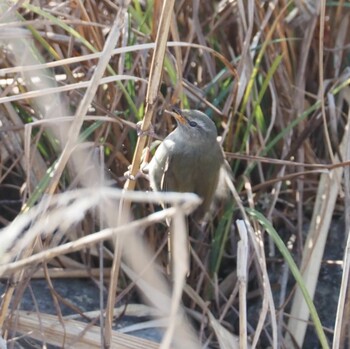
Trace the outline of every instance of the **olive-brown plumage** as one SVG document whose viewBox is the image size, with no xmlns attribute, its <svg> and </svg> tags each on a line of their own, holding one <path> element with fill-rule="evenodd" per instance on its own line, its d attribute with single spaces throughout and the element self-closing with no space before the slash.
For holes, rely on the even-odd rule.
<svg viewBox="0 0 350 349">
<path fill-rule="evenodd" d="M 213 121 L 205 114 L 197 110 L 182 110 L 174 106 L 170 113 L 177 120 L 177 128 L 167 136 L 158 148 L 150 163 L 149 168 L 150 181 L 152 189 L 158 191 L 193 192 L 202 198 L 203 202 L 194 213 L 195 220 L 201 220 L 209 209 L 219 182 L 220 169 L 224 163 L 224 158 L 222 149 L 217 140 L 217 130 Z"/>
</svg>

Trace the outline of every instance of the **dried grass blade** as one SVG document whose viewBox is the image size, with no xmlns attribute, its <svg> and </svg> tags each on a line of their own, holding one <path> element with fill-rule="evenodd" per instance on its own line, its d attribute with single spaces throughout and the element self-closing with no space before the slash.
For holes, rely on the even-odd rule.
<svg viewBox="0 0 350 349">
<path fill-rule="evenodd" d="M 124 18 L 122 14 L 125 9 L 121 9 L 117 15 L 103 49 L 103 53 L 98 63 L 92 78 L 84 96 L 77 109 L 74 120 L 69 131 L 69 136 L 59 159 L 48 190 L 49 194 L 53 194 L 57 186 L 62 173 L 78 140 L 79 135 L 84 118 L 99 86 L 99 82 L 103 75 L 110 59 L 112 51 L 119 39 L 120 35 L 120 31 Z"/>
<path fill-rule="evenodd" d="M 315 291 L 323 254 L 336 201 L 340 187 L 340 183 L 344 168 L 340 167 L 332 170 L 327 174 L 322 174 L 320 180 L 312 219 L 304 249 L 301 270 L 303 270 L 303 277 L 305 281 L 305 286 L 313 297 Z M 300 290 L 298 289 L 293 300 L 291 312 L 291 318 L 288 324 L 288 329 L 300 346 L 302 345 L 305 336 L 309 314 L 309 310 L 305 305 L 305 301 Z M 348 123 L 344 129 L 345 131 L 340 147 L 340 151 L 342 159 L 348 159 L 349 133 L 349 118 Z M 291 337 L 287 335 L 287 340 L 291 343 Z M 334 161 L 338 162 L 340 158 L 336 157 Z M 326 342 L 322 347 L 327 347 Z M 337 309 L 341 312 L 339 308 L 341 300 Z M 337 321 L 341 321 L 338 316 Z"/>
<path fill-rule="evenodd" d="M 240 337 L 239 335 L 240 349 L 247 348 L 248 343 L 247 336 L 247 301 L 246 297 L 247 291 L 247 284 L 248 252 L 249 252 L 248 245 L 248 236 L 246 227 L 244 221 L 240 220 L 236 222 L 239 234 L 241 239 L 238 243 L 237 262 L 237 275 L 239 283 L 239 320 L 240 324 L 239 331 Z"/>
<path fill-rule="evenodd" d="M 263 300 L 262 309 L 260 313 L 259 320 L 254 337 L 252 345 L 253 349 L 257 345 L 263 326 L 266 317 L 268 309 L 271 315 L 271 320 L 273 347 L 277 347 L 277 324 L 275 314 L 275 305 L 273 299 L 271 286 L 268 275 L 266 263 L 265 256 L 264 246 L 262 242 L 261 232 L 255 232 L 251 225 L 241 200 L 233 184 L 228 177 L 226 178 L 226 182 L 236 202 L 245 221 L 250 240 L 253 246 L 255 252 L 257 256 L 261 270 L 262 278 L 263 296 Z M 247 209 L 248 212 L 255 211 L 251 209 Z"/>
<path fill-rule="evenodd" d="M 79 349 L 94 348 L 98 349 L 101 348 L 100 327 L 87 324 L 79 321 L 63 319 L 64 328 L 56 316 L 42 313 L 29 313 L 25 311 L 19 311 L 16 313 L 17 317 L 13 319 L 7 324 L 16 331 L 23 334 L 31 338 L 36 339 L 45 343 L 62 347 L 73 347 Z M 112 331 L 111 343 L 111 347 L 115 349 L 154 349 L 159 348 L 159 344 L 133 336 Z"/>
<path fill-rule="evenodd" d="M 172 244 L 173 253 L 171 262 L 173 266 L 172 270 L 173 274 L 173 290 L 169 318 L 169 324 L 161 344 L 162 349 L 170 348 L 170 344 L 175 333 L 177 318 L 179 312 L 183 289 L 185 284 L 186 276 L 189 270 L 189 259 L 188 236 L 184 214 L 179 207 L 172 221 L 172 229 L 171 233 L 173 237 Z"/>
</svg>

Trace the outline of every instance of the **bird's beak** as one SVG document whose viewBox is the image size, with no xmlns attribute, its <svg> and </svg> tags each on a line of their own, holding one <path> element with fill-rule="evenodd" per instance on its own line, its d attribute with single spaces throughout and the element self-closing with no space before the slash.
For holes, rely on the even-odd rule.
<svg viewBox="0 0 350 349">
<path fill-rule="evenodd" d="M 182 124 L 184 124 L 186 123 L 186 119 L 182 114 L 182 113 L 181 109 L 176 106 L 172 106 L 170 112 L 169 110 L 165 110 L 166 113 L 172 116 L 179 122 Z"/>
</svg>

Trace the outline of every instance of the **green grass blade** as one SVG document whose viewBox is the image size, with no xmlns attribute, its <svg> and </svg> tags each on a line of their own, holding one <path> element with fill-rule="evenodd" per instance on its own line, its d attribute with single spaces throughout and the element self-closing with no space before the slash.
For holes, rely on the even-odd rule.
<svg viewBox="0 0 350 349">
<path fill-rule="evenodd" d="M 280 237 L 277 232 L 268 220 L 259 212 L 253 209 L 247 208 L 246 210 L 249 215 L 253 218 L 257 220 L 264 228 L 269 235 L 273 240 L 283 257 L 287 263 L 304 297 L 304 299 L 309 309 L 311 317 L 315 327 L 315 329 L 321 345 L 323 349 L 328 349 L 329 347 L 323 328 L 316 309 L 312 300 L 306 287 L 302 276 L 289 251 Z"/>
</svg>

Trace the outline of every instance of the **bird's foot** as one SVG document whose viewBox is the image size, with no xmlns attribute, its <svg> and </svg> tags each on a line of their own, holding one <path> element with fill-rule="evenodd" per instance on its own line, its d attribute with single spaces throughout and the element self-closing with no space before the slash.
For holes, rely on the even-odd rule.
<svg viewBox="0 0 350 349">
<path fill-rule="evenodd" d="M 142 121 L 141 121 L 136 124 L 136 128 L 137 134 L 139 137 L 144 136 L 149 136 L 155 138 L 157 138 L 156 134 L 155 134 L 153 126 L 151 124 L 148 130 L 143 130 L 141 129 L 142 125 Z"/>
<path fill-rule="evenodd" d="M 129 166 L 127 171 L 124 173 L 124 177 L 129 180 L 135 181 L 140 178 L 143 178 L 149 180 L 149 176 L 147 175 L 147 171 L 144 170 L 145 167 L 146 166 L 141 164 L 141 168 L 137 172 L 135 175 L 131 174 L 131 165 Z M 147 167 L 147 164 L 146 165 Z"/>
</svg>

